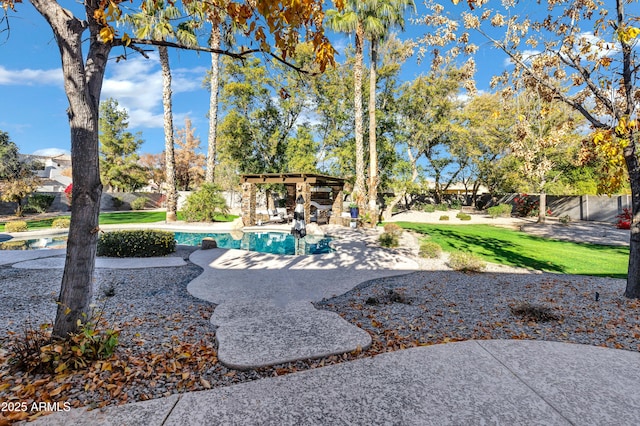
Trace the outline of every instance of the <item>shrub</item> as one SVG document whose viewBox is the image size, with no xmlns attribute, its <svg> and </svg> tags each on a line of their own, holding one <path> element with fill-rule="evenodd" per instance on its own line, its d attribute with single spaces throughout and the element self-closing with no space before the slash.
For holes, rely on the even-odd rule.
<svg viewBox="0 0 640 426">
<path fill-rule="evenodd" d="M 71 183 L 65 188 L 64 192 L 66 197 L 67 197 L 69 204 L 70 205 L 71 205 L 72 199 L 73 184 Z"/>
<path fill-rule="evenodd" d="M 132 209 L 135 210 L 140 210 L 144 209 L 147 203 L 148 199 L 147 197 L 139 197 L 135 199 L 130 203 Z"/>
<path fill-rule="evenodd" d="M 449 262 L 449 266 L 453 269 L 457 271 L 461 271 L 478 272 L 484 270 L 486 267 L 486 263 L 476 256 L 470 253 L 460 252 L 454 252 L 450 254 Z"/>
<path fill-rule="evenodd" d="M 68 217 L 61 217 L 54 219 L 52 222 L 52 228 L 69 228 L 70 224 L 70 218 Z"/>
<path fill-rule="evenodd" d="M 459 220 L 466 221 L 467 221 L 471 220 L 471 216 L 468 214 L 460 212 L 456 216 Z"/>
<path fill-rule="evenodd" d="M 387 232 L 380 234 L 379 241 L 381 246 L 390 248 L 393 247 L 398 247 L 399 243 L 399 241 L 398 236 L 392 233 L 385 233 Z"/>
<path fill-rule="evenodd" d="M 631 225 L 632 215 L 632 211 L 628 208 L 624 208 L 622 213 L 616 216 L 618 219 L 616 226 L 619 229 L 630 229 Z"/>
<path fill-rule="evenodd" d="M 430 213 L 435 212 L 435 205 L 431 204 L 425 204 L 421 206 L 422 211 L 425 212 Z"/>
<path fill-rule="evenodd" d="M 125 230 L 103 233 L 100 235 L 97 246 L 97 255 L 111 257 L 141 257 L 164 256 L 175 251 L 176 242 L 174 233 L 169 231 L 149 230 Z"/>
<path fill-rule="evenodd" d="M 112 200 L 114 208 L 118 209 L 123 206 L 124 202 L 121 198 L 117 197 L 113 197 Z"/>
<path fill-rule="evenodd" d="M 559 219 L 562 225 L 568 225 L 571 221 L 571 217 L 568 215 L 563 215 L 565 216 L 561 216 Z"/>
<path fill-rule="evenodd" d="M 186 221 L 192 222 L 201 221 L 208 221 L 213 222 L 216 214 L 228 214 L 228 209 L 224 197 L 222 196 L 220 187 L 214 184 L 206 183 L 197 191 L 192 194 L 187 198 L 185 206 L 182 212 Z"/>
<path fill-rule="evenodd" d="M 450 208 L 453 209 L 461 209 L 462 207 L 462 202 L 459 200 L 453 200 L 450 205 Z"/>
<path fill-rule="evenodd" d="M 365 224 L 370 227 L 374 227 L 376 225 L 376 221 L 370 212 L 366 212 L 365 214 L 361 216 L 361 221 Z"/>
<path fill-rule="evenodd" d="M 445 203 L 442 203 L 435 206 L 435 209 L 439 211 L 447 211 L 449 210 L 449 206 Z"/>
<path fill-rule="evenodd" d="M 512 206 L 509 204 L 498 204 L 500 205 L 490 207 L 487 209 L 487 213 L 493 218 L 496 218 L 500 216 L 505 217 L 509 217 L 511 214 L 512 210 Z"/>
<path fill-rule="evenodd" d="M 442 249 L 440 245 L 431 241 L 427 241 L 429 242 L 421 243 L 419 251 L 419 256 L 425 258 L 439 258 L 442 252 Z"/>
<path fill-rule="evenodd" d="M 26 222 L 27 221 L 23 221 L 19 220 L 20 221 L 15 221 L 7 222 L 5 225 L 5 232 L 24 232 L 28 230 L 28 226 Z"/>
<path fill-rule="evenodd" d="M 55 198 L 54 196 L 45 194 L 32 194 L 28 199 L 24 209 L 25 212 L 36 213 L 44 213 L 48 209 Z"/>
<path fill-rule="evenodd" d="M 514 198 L 515 207 L 515 211 L 517 215 L 521 217 L 536 216 L 539 214 L 539 201 L 534 201 L 529 195 L 525 194 L 521 194 Z M 547 210 L 546 215 L 551 215 L 552 211 L 548 207 Z"/>
<path fill-rule="evenodd" d="M 45 373 L 49 374 L 60 373 L 70 370 L 76 370 L 87 367 L 91 362 L 108 358 L 112 356 L 118 343 L 120 331 L 113 328 L 106 327 L 100 313 L 93 311 L 89 320 L 85 323 L 80 323 L 79 333 L 72 333 L 67 339 L 58 339 L 51 336 L 51 324 L 44 324 L 37 329 L 25 328 L 23 333 L 14 335 L 8 343 L 8 359 L 13 369 L 29 373 Z"/>
<path fill-rule="evenodd" d="M 447 215 L 441 215 L 439 219 L 441 221 L 447 221 L 449 220 L 449 216 Z"/>
<path fill-rule="evenodd" d="M 384 226 L 384 232 L 387 233 L 395 235 L 399 237 L 402 234 L 403 230 L 400 226 L 394 223 L 386 223 Z"/>
<path fill-rule="evenodd" d="M 28 245 L 26 240 L 11 240 L 0 243 L 0 250 L 29 250 L 29 245 Z"/>
</svg>

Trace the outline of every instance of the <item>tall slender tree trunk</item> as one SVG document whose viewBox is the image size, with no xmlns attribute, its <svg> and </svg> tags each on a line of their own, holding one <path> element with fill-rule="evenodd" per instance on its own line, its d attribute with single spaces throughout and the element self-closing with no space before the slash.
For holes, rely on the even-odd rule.
<svg viewBox="0 0 640 426">
<path fill-rule="evenodd" d="M 399 191 L 397 191 L 394 197 L 385 208 L 385 209 L 382 215 L 382 220 L 389 220 L 392 216 L 394 207 L 405 197 L 405 207 L 408 207 L 408 203 L 406 201 L 407 187 L 412 184 L 416 181 L 419 175 L 417 165 L 417 158 L 412 152 L 410 148 L 407 149 L 407 154 L 409 158 L 412 173 L 411 178 L 407 183 L 404 188 Z"/>
<path fill-rule="evenodd" d="M 163 91 L 162 96 L 163 100 L 164 120 L 165 148 L 165 184 L 167 188 L 167 192 L 166 201 L 167 205 L 166 210 L 166 218 L 167 222 L 175 222 L 177 219 L 177 196 L 175 170 L 175 159 L 174 136 L 172 105 L 171 73 L 169 63 L 168 47 L 163 46 L 158 47 L 163 79 Z"/>
<path fill-rule="evenodd" d="M 631 188 L 632 219 L 630 230 L 630 246 L 627 283 L 625 292 L 625 296 L 629 298 L 640 298 L 640 166 L 637 155 L 636 148 L 638 142 L 638 132 L 632 128 L 628 128 L 629 142 L 623 151 Z M 632 49 L 629 43 L 622 42 L 623 69 L 622 77 L 626 102 L 624 116 L 630 118 L 636 115 L 636 101 L 634 95 Z M 622 28 L 625 21 L 624 0 L 616 0 L 616 6 L 618 27 Z"/>
<path fill-rule="evenodd" d="M 354 88 L 354 104 L 355 126 L 356 164 L 356 179 L 353 190 L 356 199 L 353 201 L 358 203 L 359 207 L 364 208 L 365 180 L 364 164 L 363 117 L 362 94 L 363 58 L 364 30 L 362 24 L 358 22 L 356 29 L 355 42 Z"/>
<path fill-rule="evenodd" d="M 539 206 L 538 223 L 545 223 L 546 221 L 546 213 L 547 209 L 546 202 L 546 192 L 543 190 L 540 191 L 539 200 Z"/>
<path fill-rule="evenodd" d="M 208 144 L 206 167 L 205 182 L 214 184 L 217 149 L 217 130 L 218 108 L 219 78 L 219 53 L 211 53 L 210 105 L 209 106 L 209 121 Z M 210 47 L 214 49 L 219 49 L 221 36 L 219 22 L 212 22 L 212 27 L 210 39 Z"/>
<path fill-rule="evenodd" d="M 369 181 L 369 209 L 372 213 L 372 216 L 377 216 L 377 199 L 378 177 L 377 147 L 376 134 L 376 99 L 377 77 L 377 41 L 372 37 L 370 54 L 371 58 L 370 71 L 370 79 L 369 84 L 370 88 L 369 95 Z"/>
<path fill-rule="evenodd" d="M 83 34 L 87 24 L 60 7 L 58 3 L 48 0 L 31 0 L 32 4 L 51 26 L 60 49 L 65 91 L 69 102 L 68 115 L 70 126 L 73 192 L 71 210 L 71 222 L 68 236 L 65 263 L 53 332 L 54 336 L 65 337 L 77 330 L 78 321 L 86 321 L 86 316 L 90 314 L 90 305 L 93 295 L 93 279 L 98 231 L 98 220 L 102 190 L 99 168 L 98 117 L 100 95 L 110 47 L 96 40 L 100 29 L 94 20 L 89 21 L 90 40 L 86 63 L 82 55 Z M 85 6 L 88 16 L 93 16 L 97 1 L 88 1 Z"/>
<path fill-rule="evenodd" d="M 630 142 L 624 150 L 624 155 L 629 177 L 632 195 L 631 205 L 632 209 L 632 215 L 630 239 L 630 246 L 627 283 L 625 292 L 625 296 L 629 298 L 640 298 L 640 167 L 636 153 L 636 145 L 637 133 L 634 131 L 630 131 Z"/>
</svg>

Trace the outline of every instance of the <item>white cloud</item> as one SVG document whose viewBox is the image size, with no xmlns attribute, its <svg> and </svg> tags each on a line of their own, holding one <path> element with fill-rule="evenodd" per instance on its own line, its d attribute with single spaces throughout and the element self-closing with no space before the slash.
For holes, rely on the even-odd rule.
<svg viewBox="0 0 640 426">
<path fill-rule="evenodd" d="M 598 59 L 612 56 L 617 54 L 621 52 L 621 47 L 620 43 L 607 42 L 600 37 L 595 36 L 592 32 L 585 32 L 579 35 L 580 40 L 591 45 L 588 53 L 595 54 Z"/>
<path fill-rule="evenodd" d="M 103 82 L 102 99 L 113 98 L 117 100 L 120 107 L 125 108 L 129 114 L 129 123 L 132 128 L 162 128 L 163 124 L 162 95 L 162 74 L 157 53 L 151 52 L 148 59 L 139 57 L 110 65 L 108 69 L 112 72 Z M 194 68 L 177 68 L 171 70 L 172 78 L 172 90 L 173 94 L 202 90 L 202 80 L 207 70 L 203 66 Z M 174 120 L 178 119 L 180 115 L 176 113 Z"/>
<path fill-rule="evenodd" d="M 14 86 L 19 85 L 25 85 L 29 86 L 40 85 L 63 85 L 63 77 L 61 68 L 47 70 L 29 69 L 11 70 L 0 65 L 0 85 L 10 85 Z"/>
<path fill-rule="evenodd" d="M 152 111 L 143 109 L 131 109 L 127 108 L 129 116 L 129 123 L 131 127 L 154 128 L 159 128 L 163 127 L 163 116 L 162 112 L 154 114 Z"/>
<path fill-rule="evenodd" d="M 39 149 L 35 151 L 34 151 L 32 155 L 45 156 L 51 157 L 61 155 L 70 155 L 70 152 L 66 150 L 58 148 L 46 148 L 42 149 Z"/>
<path fill-rule="evenodd" d="M 594 54 L 596 59 L 600 59 L 606 57 L 610 57 L 620 53 L 621 48 L 620 43 L 615 42 L 607 42 L 600 37 L 595 36 L 592 32 L 584 32 L 578 35 L 577 39 L 586 44 L 590 44 L 589 53 Z M 532 57 L 541 53 L 539 50 L 526 50 L 522 52 L 522 58 L 525 63 L 529 63 Z M 505 58 L 504 65 L 505 66 L 513 65 L 513 61 L 509 58 Z M 583 51 L 579 56 L 586 56 Z M 579 54 L 576 50 L 574 53 Z"/>
<path fill-rule="evenodd" d="M 205 90 L 202 84 L 208 70 L 203 67 L 197 67 L 192 69 L 180 68 L 172 71 L 172 90 L 176 93 L 188 92 L 200 90 Z"/>
<path fill-rule="evenodd" d="M 532 57 L 538 55 L 543 52 L 536 50 L 525 50 L 522 52 L 522 59 L 525 64 L 531 63 L 530 62 Z M 507 57 L 504 61 L 504 66 L 506 67 L 513 64 L 514 63 L 512 59 Z"/>
</svg>

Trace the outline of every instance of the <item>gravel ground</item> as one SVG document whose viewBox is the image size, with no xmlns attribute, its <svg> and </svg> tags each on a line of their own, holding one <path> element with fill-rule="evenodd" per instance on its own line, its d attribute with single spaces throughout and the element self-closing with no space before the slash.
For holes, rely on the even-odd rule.
<svg viewBox="0 0 640 426">
<path fill-rule="evenodd" d="M 235 371 L 222 366 L 216 359 L 215 328 L 208 321 L 216 305 L 192 297 L 186 290 L 186 285 L 202 271 L 194 264 L 174 268 L 154 268 L 139 270 L 96 270 L 96 305 L 104 312 L 102 327 L 115 326 L 121 329 L 120 343 L 113 358 L 74 373 L 57 375 L 27 374 L 11 370 L 6 360 L 12 341 L 24 334 L 25 324 L 32 328 L 53 319 L 62 270 L 28 270 L 0 267 L 0 282 L 4 296 L 0 303 L 0 400 L 25 402 L 68 401 L 73 406 L 102 406 L 150 399 L 181 392 L 199 390 L 308 369 L 414 346 L 470 339 L 536 339 L 591 344 L 640 352 L 640 303 L 623 297 L 625 281 L 615 279 L 544 274 L 490 264 L 484 273 L 459 273 L 448 269 L 445 258 L 422 262 L 423 271 L 363 283 L 345 295 L 315 303 L 318 308 L 333 311 L 373 335 L 373 346 L 365 351 L 317 360 L 296 362 L 252 371 Z M 187 258 L 192 249 L 181 247 L 175 255 Z"/>
<path fill-rule="evenodd" d="M 415 273 L 364 283 L 344 295 L 318 303 L 317 307 L 335 311 L 347 320 L 369 332 L 373 337 L 379 351 L 468 339 L 535 339 L 597 345 L 640 352 L 640 302 L 623 298 L 625 281 L 615 279 L 547 274 L 494 272 L 466 273 L 441 270 Z"/>
</svg>

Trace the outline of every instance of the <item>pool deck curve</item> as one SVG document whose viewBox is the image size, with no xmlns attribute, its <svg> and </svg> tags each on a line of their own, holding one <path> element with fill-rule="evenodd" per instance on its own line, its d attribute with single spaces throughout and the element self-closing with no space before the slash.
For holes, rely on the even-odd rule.
<svg viewBox="0 0 640 426">
<path fill-rule="evenodd" d="M 298 360 L 318 358 L 365 349 L 371 345 L 371 336 L 334 313 L 315 309 L 311 303 L 343 294 L 359 284 L 374 279 L 408 273 L 420 269 L 416 261 L 394 250 L 380 248 L 378 241 L 379 229 L 355 229 L 326 226 L 323 230 L 334 238 L 332 252 L 318 255 L 280 255 L 231 249 L 196 250 L 188 260 L 204 269 L 202 273 L 188 284 L 187 290 L 194 296 L 218 305 L 210 321 L 217 327 L 218 357 L 221 363 L 236 369 L 251 369 Z M 0 251 L 0 265 L 11 264 L 14 268 L 35 269 L 64 268 L 65 249 L 50 250 Z M 186 264 L 182 258 L 172 257 L 124 259 L 97 257 L 96 268 L 115 268 L 124 269 L 179 266 Z M 263 230 L 286 231 L 287 226 L 258 227 Z M 179 230 L 202 230 L 197 226 L 180 226 Z M 168 229 L 160 224 L 153 224 L 148 227 Z"/>
<path fill-rule="evenodd" d="M 147 401 L 90 410 L 83 408 L 51 414 L 35 421 L 35 425 L 159 425 L 257 424 L 292 425 L 342 424 L 364 425 L 383 424 L 459 425 L 468 424 L 637 425 L 640 421 L 640 395 L 636 390 L 640 377 L 640 353 L 584 345 L 539 341 L 490 340 L 461 342 L 414 348 L 296 373 L 198 392 L 190 392 Z M 346 242 L 344 253 L 333 257 L 277 259 L 267 255 L 242 254 L 218 249 L 193 252 L 191 260 L 205 270 L 190 286 L 194 294 L 218 304 L 210 321 L 222 330 L 229 328 L 229 335 L 251 336 L 253 332 L 263 332 L 260 323 L 275 322 L 274 333 L 290 333 L 286 327 L 300 325 L 301 332 L 311 336 L 323 322 L 297 322 L 314 314 L 313 300 L 387 273 L 396 274 L 409 272 L 411 263 L 394 264 L 399 258 L 380 248 L 375 254 L 372 245 L 363 240 L 360 244 Z M 64 250 L 41 250 L 36 254 L 29 252 L 0 253 L 0 265 L 64 257 Z M 122 259 L 108 260 L 104 267 L 116 267 Z M 152 258 L 145 267 L 166 265 Z M 340 268 L 328 268 L 329 262 L 339 262 Z M 236 293 L 225 287 L 241 287 Z M 234 295 L 239 297 L 235 303 L 229 300 Z M 317 288 L 320 281 L 327 291 Z M 230 359 L 238 355 L 229 352 Z"/>
<path fill-rule="evenodd" d="M 331 253 L 308 256 L 286 256 L 237 250 L 214 249 L 195 251 L 190 257 L 190 261 L 202 267 L 204 272 L 186 287 L 193 296 L 218 304 L 211 319 L 212 323 L 217 325 L 218 357 L 223 364 L 237 369 L 250 369 L 304 359 L 319 358 L 368 348 L 372 342 L 369 334 L 331 312 L 316 310 L 311 303 L 343 294 L 361 283 L 374 279 L 407 273 L 420 269 L 415 261 L 394 251 L 380 248 L 376 240 L 377 230 L 329 229 L 335 250 Z"/>
</svg>

